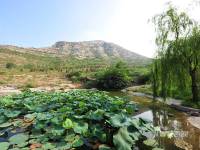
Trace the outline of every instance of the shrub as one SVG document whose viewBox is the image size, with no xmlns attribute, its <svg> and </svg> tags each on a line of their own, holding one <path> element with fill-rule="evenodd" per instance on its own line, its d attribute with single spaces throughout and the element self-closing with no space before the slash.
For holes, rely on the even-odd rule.
<svg viewBox="0 0 200 150">
<path fill-rule="evenodd" d="M 134 83 L 138 85 L 143 85 L 150 81 L 150 79 L 151 75 L 149 74 L 144 74 L 140 75 L 139 74 L 136 78 L 135 76 Z"/>
<path fill-rule="evenodd" d="M 130 75 L 129 77 L 129 72 L 128 68 L 125 63 L 120 62 L 115 65 L 108 68 L 104 71 L 103 71 L 98 74 L 97 73 L 96 80 L 97 84 L 96 84 L 98 88 L 105 89 L 109 89 L 113 90 L 117 89 L 121 89 L 129 85 L 131 80 Z"/>
<path fill-rule="evenodd" d="M 6 67 L 7 69 L 11 69 L 15 67 L 16 65 L 14 63 L 8 62 L 7 64 L 6 62 Z"/>
</svg>

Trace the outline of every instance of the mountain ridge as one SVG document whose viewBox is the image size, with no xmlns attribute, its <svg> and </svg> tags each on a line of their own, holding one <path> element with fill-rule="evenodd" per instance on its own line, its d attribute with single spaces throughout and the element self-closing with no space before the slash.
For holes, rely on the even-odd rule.
<svg viewBox="0 0 200 150">
<path fill-rule="evenodd" d="M 145 63 L 150 61 L 151 59 L 147 57 L 128 50 L 116 44 L 99 40 L 96 40 L 92 41 L 85 41 L 75 42 L 59 41 L 48 47 L 43 47 L 39 48 L 29 47 L 28 48 L 10 45 L 0 45 L 0 48 L 12 50 L 25 53 L 30 53 L 37 54 L 42 55 L 40 54 L 46 55 L 44 54 L 54 55 L 60 57 L 72 57 L 80 59 L 91 58 L 103 58 L 108 59 L 119 58 L 126 61 L 140 62 L 144 62 Z"/>
</svg>

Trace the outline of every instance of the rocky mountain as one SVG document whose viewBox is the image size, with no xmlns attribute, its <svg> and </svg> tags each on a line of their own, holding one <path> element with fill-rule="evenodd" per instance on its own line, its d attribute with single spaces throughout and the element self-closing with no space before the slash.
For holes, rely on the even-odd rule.
<svg viewBox="0 0 200 150">
<path fill-rule="evenodd" d="M 60 41 L 58 42 L 57 42 L 53 45 L 49 47 L 41 48 L 26 48 L 8 45 L 0 45 L 0 49 L 1 48 L 18 51 L 21 52 L 25 52 L 37 54 L 47 54 L 54 55 L 62 57 L 72 57 L 81 59 L 88 58 L 99 58 L 110 59 L 117 58 L 128 61 L 142 63 L 146 64 L 147 63 L 151 61 L 151 59 L 128 50 L 121 47 L 113 43 L 109 43 L 104 41 L 94 41 L 74 42 L 70 42 Z"/>
</svg>

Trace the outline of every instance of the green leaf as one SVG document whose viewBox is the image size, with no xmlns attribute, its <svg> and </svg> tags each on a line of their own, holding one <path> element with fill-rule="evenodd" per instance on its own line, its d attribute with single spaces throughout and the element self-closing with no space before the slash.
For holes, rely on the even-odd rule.
<svg viewBox="0 0 200 150">
<path fill-rule="evenodd" d="M 8 150 L 8 149 L 10 145 L 10 143 L 6 142 L 0 142 L 0 149 L 3 150 Z"/>
<path fill-rule="evenodd" d="M 72 147 L 76 147 L 74 148 L 82 146 L 84 143 L 82 139 L 78 136 L 76 136 L 76 137 L 72 144 Z"/>
<path fill-rule="evenodd" d="M 103 115 L 105 114 L 105 111 L 100 109 L 95 110 L 97 111 L 90 111 L 89 116 L 88 114 L 88 119 L 100 121 L 103 119 Z"/>
<path fill-rule="evenodd" d="M 77 123 L 74 123 L 74 125 L 73 129 L 75 133 L 84 134 L 88 131 L 88 123 L 79 122 L 75 122 Z"/>
<path fill-rule="evenodd" d="M 158 146 L 158 142 L 154 139 L 148 139 L 142 142 L 147 146 L 154 147 Z"/>
<path fill-rule="evenodd" d="M 136 143 L 135 142 L 131 137 L 128 132 L 126 127 L 121 127 L 123 128 L 120 128 L 118 132 L 113 137 L 113 142 L 116 147 L 117 150 L 132 150 L 132 146 Z"/>
<path fill-rule="evenodd" d="M 99 146 L 99 150 L 110 150 L 112 149 L 108 146 L 104 144 L 102 144 Z"/>
<path fill-rule="evenodd" d="M 0 128 L 6 128 L 12 125 L 12 123 L 6 122 L 7 123 L 0 124 Z"/>
<path fill-rule="evenodd" d="M 115 115 L 114 116 L 110 118 L 109 123 L 112 125 L 110 126 L 117 127 L 121 127 L 129 125 L 131 120 L 129 120 L 131 119 L 122 114 L 117 114 Z"/>
<path fill-rule="evenodd" d="M 56 146 L 51 143 L 46 143 L 42 145 L 42 149 L 45 150 L 51 150 L 55 148 L 55 147 Z"/>
<path fill-rule="evenodd" d="M 162 148 L 154 148 L 151 150 L 165 150 Z"/>
<path fill-rule="evenodd" d="M 51 133 L 55 136 L 59 136 L 63 135 L 65 130 L 64 129 L 60 127 L 55 127 L 57 128 L 53 128 L 51 131 Z"/>
<path fill-rule="evenodd" d="M 65 129 L 70 129 L 74 127 L 73 123 L 71 119 L 68 118 L 64 121 L 63 126 Z"/>
<path fill-rule="evenodd" d="M 22 112 L 21 111 L 13 110 L 8 110 L 4 112 L 4 115 L 9 118 L 14 118 L 18 116 L 20 116 L 18 115 Z"/>
<path fill-rule="evenodd" d="M 0 115 L 0 124 L 5 123 L 7 119 L 6 118 L 4 115 Z"/>
<path fill-rule="evenodd" d="M 26 120 L 28 122 L 33 121 L 35 119 L 36 115 L 35 113 L 33 114 L 28 114 L 24 116 L 24 120 Z"/>
<path fill-rule="evenodd" d="M 23 133 L 19 133 L 19 134 L 14 135 L 9 138 L 9 142 L 12 144 L 21 145 L 25 145 L 27 140 L 29 139 L 29 136 L 28 135 Z"/>
<path fill-rule="evenodd" d="M 70 133 L 72 134 L 68 134 L 65 138 L 65 141 L 69 142 L 73 142 L 75 139 L 76 135 L 74 133 Z"/>
<path fill-rule="evenodd" d="M 66 150 L 71 149 L 72 145 L 71 143 L 60 142 L 60 144 L 59 142 L 56 146 L 56 149 L 54 150 Z"/>
</svg>

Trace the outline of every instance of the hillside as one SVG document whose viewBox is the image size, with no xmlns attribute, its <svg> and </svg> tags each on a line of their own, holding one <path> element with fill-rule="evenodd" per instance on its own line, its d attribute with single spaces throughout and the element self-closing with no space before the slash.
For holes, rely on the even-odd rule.
<svg viewBox="0 0 200 150">
<path fill-rule="evenodd" d="M 49 47 L 39 48 L 26 48 L 8 45 L 0 45 L 0 49 L 8 49 L 8 50 L 20 52 L 25 53 L 29 53 L 37 55 L 37 54 L 41 55 L 45 55 L 47 54 L 51 56 L 64 57 L 71 57 L 79 59 L 86 59 L 84 58 L 91 59 L 95 58 L 102 59 L 111 59 L 115 58 L 127 61 L 136 64 L 147 64 L 152 60 L 148 58 L 130 51 L 123 48 L 115 44 L 102 41 L 93 41 L 75 42 L 71 42 L 59 41 Z"/>
</svg>

